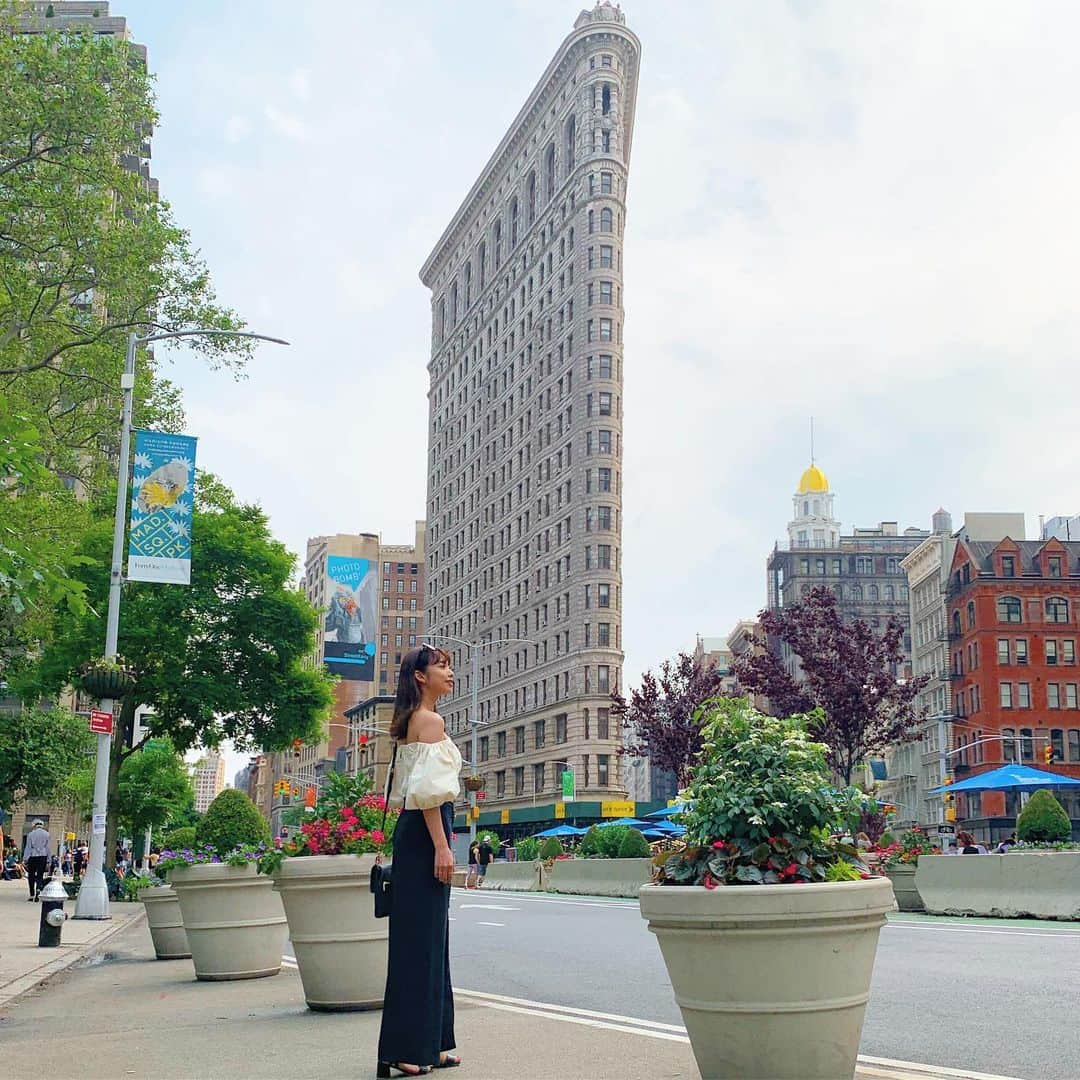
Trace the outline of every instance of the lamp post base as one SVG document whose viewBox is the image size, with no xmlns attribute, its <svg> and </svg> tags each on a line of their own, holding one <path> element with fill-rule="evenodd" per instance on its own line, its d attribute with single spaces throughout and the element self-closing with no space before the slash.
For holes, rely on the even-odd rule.
<svg viewBox="0 0 1080 1080">
<path fill-rule="evenodd" d="M 107 884 L 102 870 L 88 870 L 84 876 L 76 901 L 74 919 L 85 919 L 106 920 L 111 919 Z"/>
</svg>

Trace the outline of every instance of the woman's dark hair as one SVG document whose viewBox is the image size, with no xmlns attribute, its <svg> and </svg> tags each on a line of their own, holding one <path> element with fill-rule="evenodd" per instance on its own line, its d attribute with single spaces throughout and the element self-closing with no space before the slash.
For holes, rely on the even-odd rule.
<svg viewBox="0 0 1080 1080">
<path fill-rule="evenodd" d="M 420 685 L 415 678 L 416 672 L 424 672 L 430 664 L 439 662 L 445 659 L 448 664 L 451 658 L 446 650 L 425 643 L 405 654 L 401 663 L 393 715 L 390 726 L 390 736 L 400 741 L 407 735 L 409 721 L 421 702 L 422 695 Z"/>
</svg>

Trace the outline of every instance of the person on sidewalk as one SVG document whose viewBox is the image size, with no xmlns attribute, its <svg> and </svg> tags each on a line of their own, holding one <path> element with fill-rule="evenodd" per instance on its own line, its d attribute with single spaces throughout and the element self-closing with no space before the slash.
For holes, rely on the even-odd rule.
<svg viewBox="0 0 1080 1080">
<path fill-rule="evenodd" d="M 404 804 L 394 831 L 392 901 L 390 917 L 388 967 L 378 1049 L 377 1077 L 390 1077 L 393 1071 L 406 1076 L 426 1075 L 434 1068 L 456 1067 L 462 1062 L 448 1052 L 455 1048 L 454 1007 L 449 966 L 449 903 L 455 862 L 451 849 L 453 806 L 460 792 L 461 756 L 435 709 L 439 698 L 453 690 L 454 676 L 446 650 L 424 644 L 408 652 L 402 661 L 390 733 L 397 743 L 395 772 L 389 799 Z"/>
<path fill-rule="evenodd" d="M 488 867 L 494 858 L 494 851 L 487 839 L 486 835 L 478 848 L 479 877 L 477 883 L 477 888 L 481 887 L 486 876 Z"/>
<path fill-rule="evenodd" d="M 51 849 L 51 838 L 42 820 L 36 820 L 31 831 L 27 834 L 24 845 L 23 862 L 27 871 L 30 894 L 28 899 L 32 902 L 38 900 L 40 891 L 44 886 L 44 879 Z"/>
<path fill-rule="evenodd" d="M 474 840 L 470 845 L 468 855 L 468 867 L 465 882 L 465 889 L 479 888 L 478 860 L 479 844 Z"/>
</svg>

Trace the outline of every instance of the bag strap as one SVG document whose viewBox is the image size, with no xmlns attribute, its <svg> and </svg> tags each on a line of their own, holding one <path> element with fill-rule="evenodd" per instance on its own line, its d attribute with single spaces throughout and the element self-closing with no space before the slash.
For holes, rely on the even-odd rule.
<svg viewBox="0 0 1080 1080">
<path fill-rule="evenodd" d="M 389 803 L 390 794 L 393 788 L 393 782 L 396 764 L 396 758 L 398 750 L 398 742 L 395 741 L 389 770 L 388 770 L 386 786 L 384 796 L 384 812 L 382 822 L 381 831 L 385 831 L 385 826 Z"/>
</svg>

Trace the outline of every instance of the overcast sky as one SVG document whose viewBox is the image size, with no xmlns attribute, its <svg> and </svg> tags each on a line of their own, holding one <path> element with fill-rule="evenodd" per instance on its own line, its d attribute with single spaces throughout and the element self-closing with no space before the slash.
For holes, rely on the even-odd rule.
<svg viewBox="0 0 1080 1080">
<path fill-rule="evenodd" d="M 1077 392 L 1080 111 L 1075 55 L 1080 9 L 1074 2 L 705 2 L 642 0 L 624 6 L 643 47 L 625 236 L 624 638 L 627 681 L 703 636 L 721 636 L 764 604 L 766 553 L 784 534 L 798 477 L 808 461 L 808 416 L 816 417 L 818 460 L 829 476 L 845 528 L 888 520 L 927 527 L 933 510 L 1024 510 L 1034 537 L 1037 516 L 1079 511 Z M 274 532 L 300 553 L 309 534 L 376 531 L 388 542 L 411 542 L 413 520 L 424 515 L 429 300 L 417 271 L 574 21 L 581 5 L 547 0 L 382 3 L 256 0 L 112 0 L 150 51 L 163 121 L 153 140 L 154 174 L 210 264 L 221 294 L 258 330 L 290 338 L 293 348 L 263 347 L 239 385 L 175 353 L 201 463 L 269 512 Z"/>
</svg>

